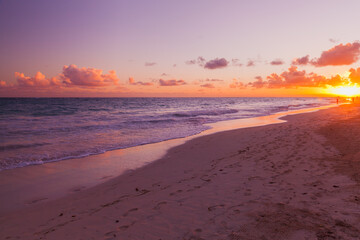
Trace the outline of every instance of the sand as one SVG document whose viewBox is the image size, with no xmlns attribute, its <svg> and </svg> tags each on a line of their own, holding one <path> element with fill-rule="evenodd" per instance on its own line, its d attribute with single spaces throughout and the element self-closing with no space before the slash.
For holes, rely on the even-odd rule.
<svg viewBox="0 0 360 240">
<path fill-rule="evenodd" d="M 184 144 L 170 149 L 164 157 L 137 170 L 129 172 L 94 187 L 50 201 L 41 202 L 19 209 L 4 213 L 0 217 L 0 238 L 5 239 L 359 239 L 360 233 L 360 159 L 360 106 L 352 104 L 316 112 L 285 117 L 285 123 L 227 131 L 192 139 Z"/>
</svg>

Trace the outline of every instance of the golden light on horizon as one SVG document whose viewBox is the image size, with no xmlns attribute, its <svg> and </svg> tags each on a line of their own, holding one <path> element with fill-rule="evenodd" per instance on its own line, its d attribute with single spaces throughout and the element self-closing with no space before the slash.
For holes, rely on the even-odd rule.
<svg viewBox="0 0 360 240">
<path fill-rule="evenodd" d="M 331 88 L 326 90 L 329 94 L 330 93 L 340 96 L 347 97 L 352 97 L 358 95 L 360 95 L 360 87 L 359 87 L 356 85 L 349 85 L 345 86 L 340 86 Z"/>
</svg>

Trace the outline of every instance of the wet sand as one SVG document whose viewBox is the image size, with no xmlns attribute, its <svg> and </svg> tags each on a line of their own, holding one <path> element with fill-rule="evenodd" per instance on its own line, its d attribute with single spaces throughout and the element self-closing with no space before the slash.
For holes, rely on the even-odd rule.
<svg viewBox="0 0 360 240">
<path fill-rule="evenodd" d="M 173 148 L 160 160 L 91 188 L 51 201 L 38 202 L 25 208 L 4 213 L 0 217 L 0 238 L 5 239 L 357 239 L 360 234 L 360 170 L 359 158 L 360 154 L 360 106 L 352 104 L 315 112 L 284 117 L 288 122 L 264 126 L 227 131 L 192 139 L 184 144 Z"/>
</svg>

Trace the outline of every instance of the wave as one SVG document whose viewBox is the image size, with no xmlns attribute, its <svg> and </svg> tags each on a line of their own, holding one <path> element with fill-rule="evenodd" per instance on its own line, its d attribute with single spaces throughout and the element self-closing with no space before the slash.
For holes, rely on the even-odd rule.
<svg viewBox="0 0 360 240">
<path fill-rule="evenodd" d="M 124 148 L 192 135 L 207 129 L 206 123 L 268 115 L 284 111 L 306 108 L 329 104 L 329 100 L 325 99 L 269 98 L 226 98 L 162 99 L 71 99 L 34 99 L 6 100 L 5 104 L 0 102 L 0 115 L 0 131 L 4 140 L 0 142 L 0 170 L 5 169 L 87 156 L 115 149 Z M 61 116 L 70 114 L 74 114 L 70 116 Z"/>
<path fill-rule="evenodd" d="M 172 123 L 177 121 L 173 119 L 158 119 L 156 120 L 134 120 L 126 123 L 135 124 L 151 123 L 157 124 L 155 123 Z"/>
<path fill-rule="evenodd" d="M 89 108 L 86 110 L 91 111 L 96 111 L 94 112 L 103 111 L 109 111 L 112 109 L 104 108 Z"/>
<path fill-rule="evenodd" d="M 25 148 L 39 147 L 40 146 L 48 145 L 51 143 L 35 143 L 31 144 L 15 144 L 5 145 L 1 146 L 0 144 L 0 152 L 6 151 L 9 150 L 15 150 Z"/>
<path fill-rule="evenodd" d="M 188 117 L 205 116 L 215 116 L 227 114 L 235 113 L 239 112 L 239 110 L 233 109 L 220 109 L 218 110 L 201 110 L 182 112 L 177 112 L 170 114 L 171 116 L 178 117 Z"/>
</svg>

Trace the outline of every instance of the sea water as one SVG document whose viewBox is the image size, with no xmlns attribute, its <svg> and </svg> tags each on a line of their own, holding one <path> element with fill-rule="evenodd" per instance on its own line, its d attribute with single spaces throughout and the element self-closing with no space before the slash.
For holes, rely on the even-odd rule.
<svg viewBox="0 0 360 240">
<path fill-rule="evenodd" d="M 336 101 L 331 98 L 0 98 L 0 170 L 74 158 L 78 158 L 111 150 L 124 148 L 189 136 L 199 133 L 209 128 L 204 124 L 222 121 L 263 116 L 285 111 L 329 105 Z"/>
</svg>

